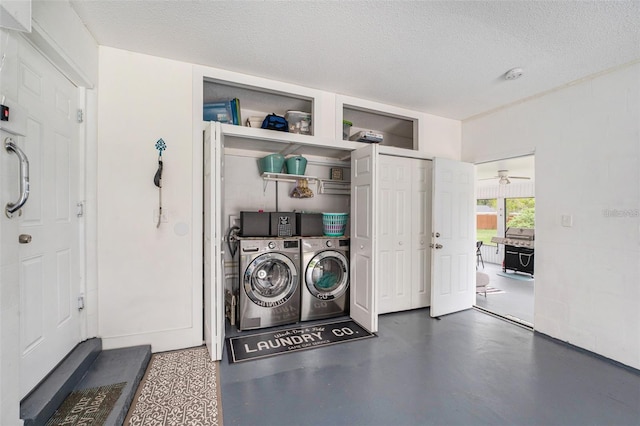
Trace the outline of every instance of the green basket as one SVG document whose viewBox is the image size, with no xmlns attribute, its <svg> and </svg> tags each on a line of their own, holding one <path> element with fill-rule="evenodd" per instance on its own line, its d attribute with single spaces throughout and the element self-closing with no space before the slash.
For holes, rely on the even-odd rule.
<svg viewBox="0 0 640 426">
<path fill-rule="evenodd" d="M 343 236 L 345 232 L 346 227 L 348 218 L 348 213 L 322 213 L 323 217 L 323 232 L 325 236 Z"/>
</svg>

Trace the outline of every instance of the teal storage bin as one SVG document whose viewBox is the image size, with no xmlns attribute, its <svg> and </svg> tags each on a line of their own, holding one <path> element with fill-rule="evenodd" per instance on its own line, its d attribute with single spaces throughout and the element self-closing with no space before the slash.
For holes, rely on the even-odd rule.
<svg viewBox="0 0 640 426">
<path fill-rule="evenodd" d="M 267 156 L 260 159 L 260 169 L 261 173 L 281 173 L 284 165 L 285 159 L 283 155 L 279 154 L 271 154 Z"/>
<path fill-rule="evenodd" d="M 232 116 L 229 102 L 216 102 L 214 103 L 205 103 L 203 106 L 203 121 L 217 121 L 223 123 L 232 123 Z"/>
<path fill-rule="evenodd" d="M 287 173 L 294 175 L 304 175 L 306 169 L 307 161 L 304 157 L 300 156 L 295 156 L 287 159 L 286 160 Z"/>
</svg>

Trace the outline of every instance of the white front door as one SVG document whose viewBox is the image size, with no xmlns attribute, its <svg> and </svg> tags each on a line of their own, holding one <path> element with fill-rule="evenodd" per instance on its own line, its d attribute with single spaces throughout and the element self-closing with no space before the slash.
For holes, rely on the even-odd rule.
<svg viewBox="0 0 640 426">
<path fill-rule="evenodd" d="M 377 180 L 376 176 L 377 160 L 377 144 L 371 144 L 352 152 L 351 157 L 351 264 L 350 275 L 350 315 L 353 319 L 370 332 L 377 332 L 378 326 L 378 300 L 376 258 L 377 242 L 375 236 L 377 225 L 376 199 L 377 195 Z"/>
<path fill-rule="evenodd" d="M 204 271 L 204 332 L 205 342 L 212 360 L 221 360 L 224 346 L 224 325 L 225 321 L 224 308 L 224 253 L 222 249 L 223 241 L 223 222 L 222 217 L 224 196 L 223 192 L 224 184 L 223 162 L 224 156 L 224 149 L 220 123 L 208 123 L 204 133 L 204 163 L 203 167 L 204 175 Z"/>
<path fill-rule="evenodd" d="M 78 89 L 55 69 L 48 61 L 25 41 L 19 37 L 17 72 L 18 104 L 28 111 L 27 136 L 15 138 L 28 157 L 30 165 L 30 196 L 20 214 L 11 219 L 18 222 L 19 233 L 31 236 L 31 242 L 21 245 L 15 238 L 15 248 L 19 251 L 20 323 L 20 395 L 24 396 L 60 362 L 80 340 L 81 321 L 78 308 L 81 280 L 79 248 L 80 220 L 76 215 L 81 175 L 79 171 L 79 125 L 76 121 Z M 11 176 L 12 194 L 18 180 L 17 173 Z"/>
<path fill-rule="evenodd" d="M 473 165 L 452 160 L 435 158 L 433 162 L 433 190 L 432 263 L 431 304 L 430 315 L 435 317 L 471 308 L 475 300 L 475 283 L 474 276 L 475 271 L 474 174 Z"/>
</svg>

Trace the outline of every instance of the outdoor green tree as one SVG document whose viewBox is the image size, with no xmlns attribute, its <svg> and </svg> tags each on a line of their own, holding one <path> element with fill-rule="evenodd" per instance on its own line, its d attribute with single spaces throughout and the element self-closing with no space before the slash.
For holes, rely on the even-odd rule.
<svg viewBox="0 0 640 426">
<path fill-rule="evenodd" d="M 533 229 L 535 226 L 535 207 L 529 207 L 521 210 L 507 222 L 508 227 Z"/>
</svg>

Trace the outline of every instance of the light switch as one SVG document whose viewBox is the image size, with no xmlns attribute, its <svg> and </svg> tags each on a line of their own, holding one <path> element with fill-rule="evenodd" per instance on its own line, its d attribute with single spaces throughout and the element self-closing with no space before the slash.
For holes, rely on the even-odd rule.
<svg viewBox="0 0 640 426">
<path fill-rule="evenodd" d="M 561 225 L 564 227 L 572 227 L 573 223 L 573 220 L 572 215 L 562 215 L 561 218 Z"/>
</svg>

